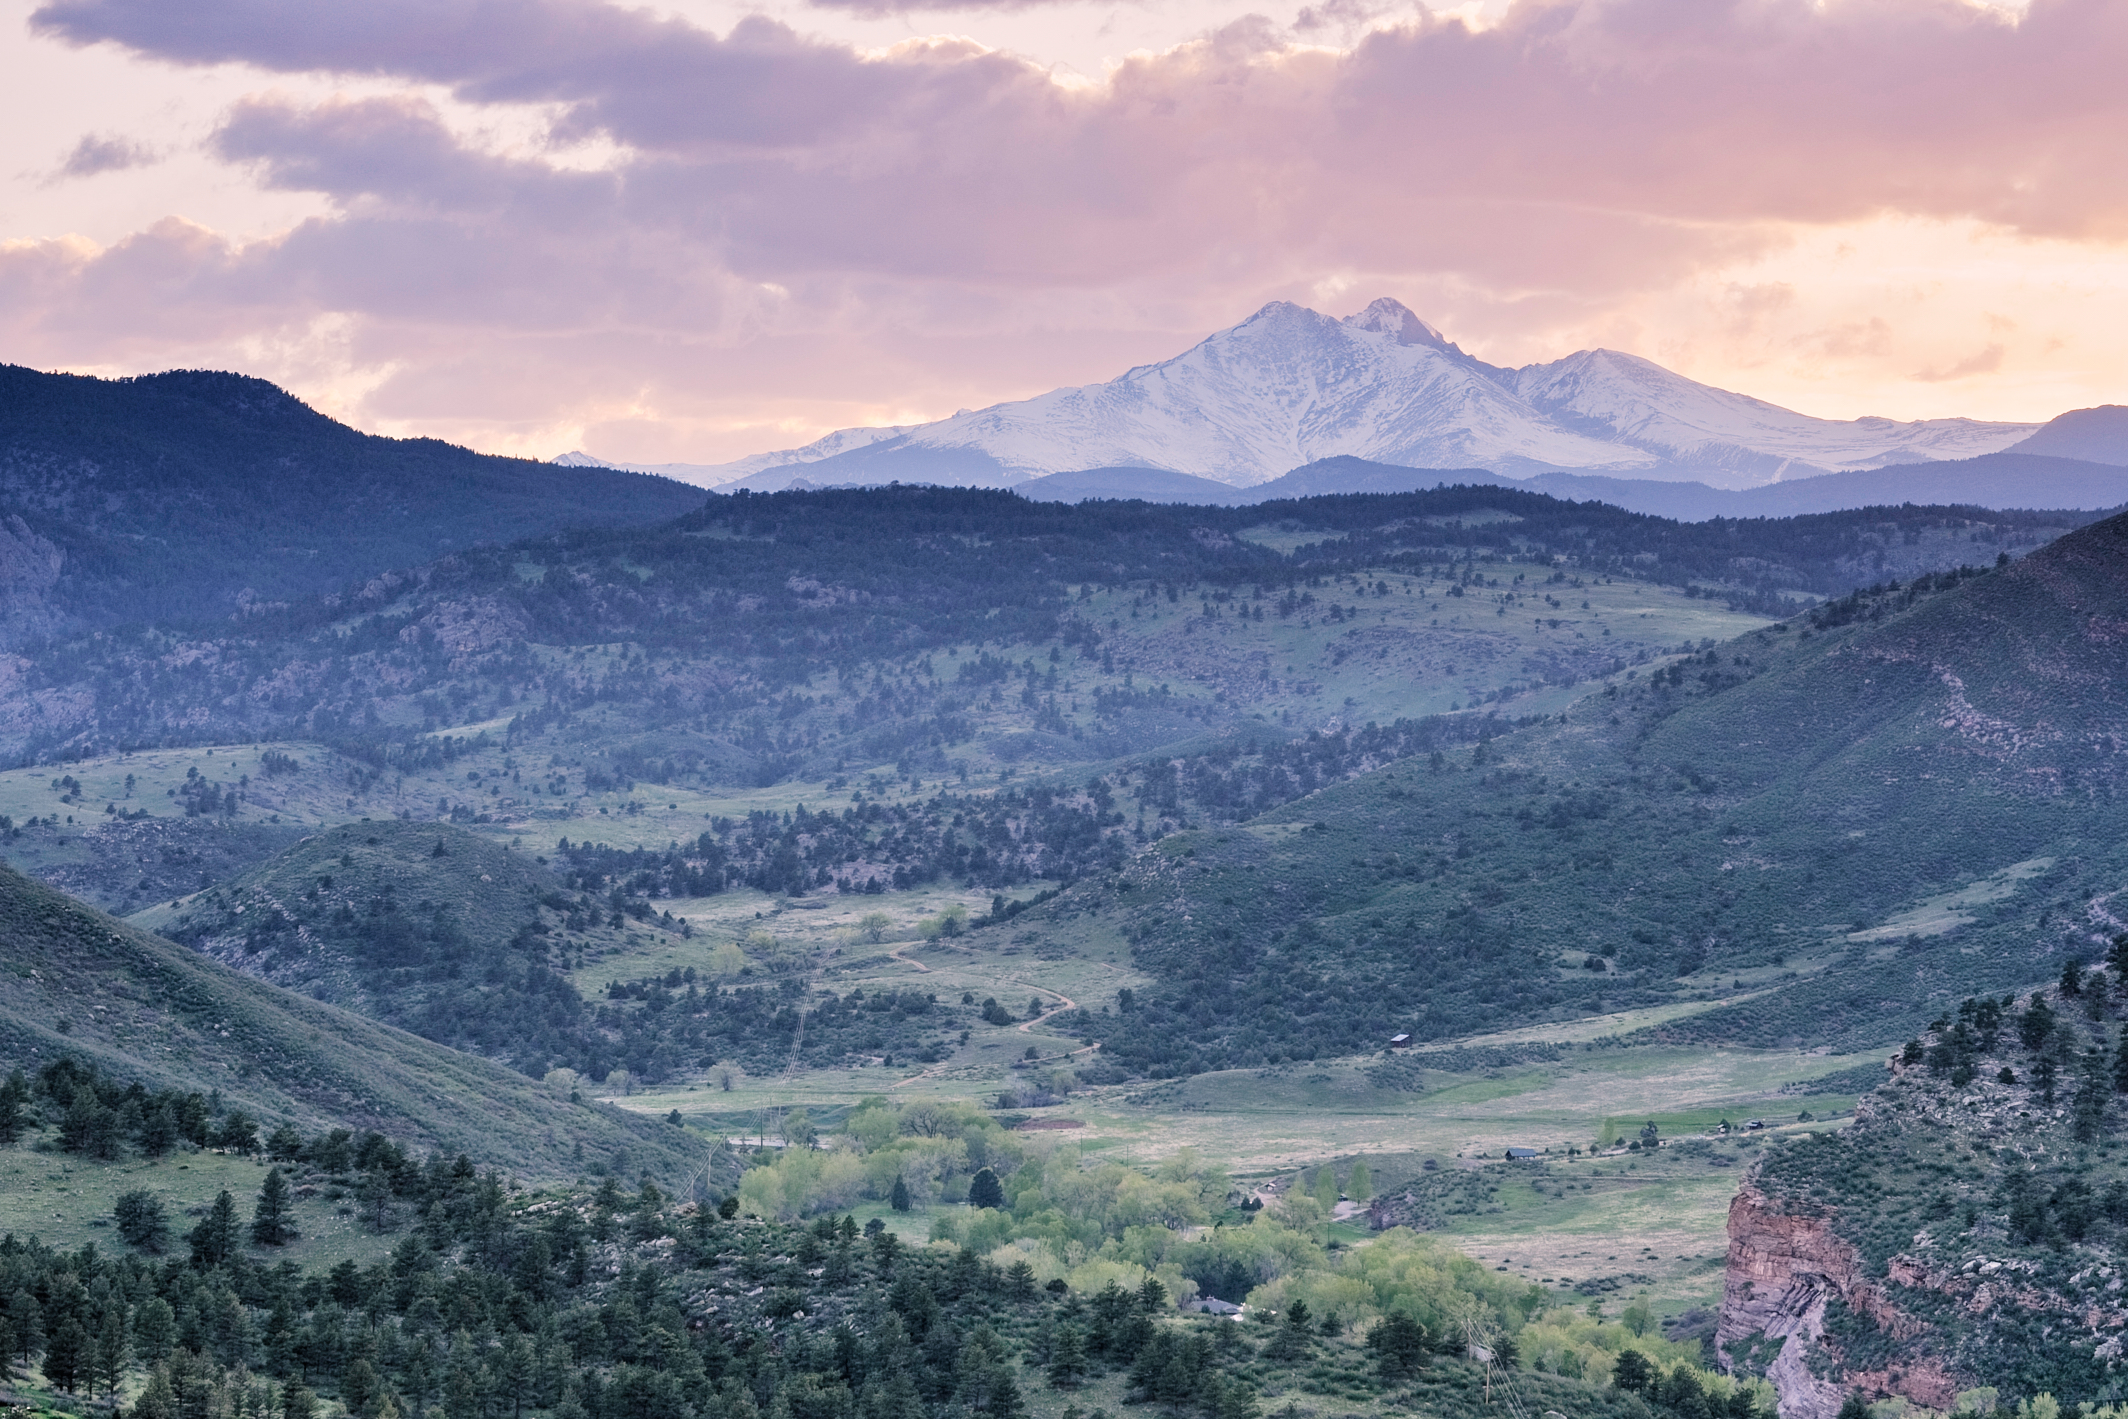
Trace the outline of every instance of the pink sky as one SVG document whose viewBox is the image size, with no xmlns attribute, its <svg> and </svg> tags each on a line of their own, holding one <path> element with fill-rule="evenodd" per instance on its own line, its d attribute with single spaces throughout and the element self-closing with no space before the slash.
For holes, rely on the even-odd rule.
<svg viewBox="0 0 2128 1419">
<path fill-rule="evenodd" d="M 2116 0 L 1555 0 L 1427 10 L 1335 0 L 1266 11 L 1202 0 L 1168 4 L 789 0 L 764 8 L 704 0 L 664 12 L 569 0 L 370 0 L 360 5 L 257 0 L 0 0 L 0 127 L 11 161 L 0 188 L 0 360 L 101 373 L 212 365 L 265 374 L 358 426 L 546 457 L 579 445 L 613 459 L 713 461 L 803 442 L 835 426 L 932 418 L 1159 360 L 1278 297 L 1339 314 L 1392 294 L 1483 358 L 1517 364 L 1603 343 L 1814 414 L 2030 418 L 2128 397 L 2128 6 Z"/>
</svg>

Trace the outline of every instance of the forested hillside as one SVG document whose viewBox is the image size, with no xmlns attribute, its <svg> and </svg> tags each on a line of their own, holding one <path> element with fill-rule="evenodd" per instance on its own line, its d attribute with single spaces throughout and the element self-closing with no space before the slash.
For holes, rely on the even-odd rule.
<svg viewBox="0 0 2128 1419">
<path fill-rule="evenodd" d="M 602 780 L 770 782 L 797 772 L 826 778 L 847 761 L 919 763 L 938 772 L 1002 710 L 1020 736 L 1001 757 L 1081 742 L 1096 756 L 1147 748 L 1252 715 L 1315 726 L 1357 707 L 1382 720 L 1414 713 L 1360 673 L 1393 667 L 1440 690 L 1441 709 L 1585 680 L 1675 649 L 1672 630 L 1624 604 L 1636 586 L 1772 615 L 1880 578 L 1993 560 L 2074 526 L 2079 515 L 1901 508 L 1793 519 L 1680 524 L 1496 487 L 1312 500 L 1235 509 L 1029 503 L 1005 493 L 910 488 L 723 498 L 657 530 L 576 533 L 463 553 L 203 632 L 161 627 L 70 642 L 12 666 L 0 748 L 27 760 L 159 744 L 299 737 L 325 740 L 387 772 L 436 750 L 412 741 L 436 730 L 514 720 L 514 730 L 593 742 Z"/>
<path fill-rule="evenodd" d="M 661 522 L 699 505 L 704 495 L 679 483 L 611 469 L 573 468 L 491 456 L 426 439 L 396 440 L 366 435 L 324 417 L 262 379 L 191 370 L 111 381 L 0 365 L 0 650 L 91 629 L 133 624 L 196 625 L 318 596 L 464 548 L 574 527 L 614 527 Z"/>
<path fill-rule="evenodd" d="M 2081 530 L 2011 568 L 1878 587 L 1610 687 L 1561 716 L 1458 751 L 1405 760 L 1230 829 L 1176 833 L 1116 875 L 1082 884 L 1019 924 L 1023 940 L 1085 932 L 1085 916 L 1132 940 L 1134 961 L 1164 982 L 1124 1012 L 1077 1022 L 1110 1059 L 1156 1075 L 1353 1052 L 1403 1032 L 1430 1039 L 1671 999 L 1746 993 L 1748 1000 L 1665 1028 L 1674 1036 L 1765 1045 L 1824 1043 L 1855 1049 L 1909 1033 L 1951 994 L 2020 988 L 2093 944 L 2110 920 L 2097 903 L 2128 869 L 2122 850 L 2116 626 L 2128 623 L 2128 518 Z"/>
</svg>

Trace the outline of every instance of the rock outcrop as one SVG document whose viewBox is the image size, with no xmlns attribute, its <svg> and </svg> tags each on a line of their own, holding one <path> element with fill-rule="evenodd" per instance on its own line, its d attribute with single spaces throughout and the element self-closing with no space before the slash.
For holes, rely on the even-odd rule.
<svg viewBox="0 0 2128 1419">
<path fill-rule="evenodd" d="M 1896 1340 L 1912 1340 L 1924 1333 L 1924 1324 L 1899 1310 L 1881 1285 L 1865 1277 L 1860 1253 L 1835 1233 L 1829 1213 L 1801 1213 L 1783 1208 L 1748 1178 L 1730 1207 L 1724 1299 L 1715 1341 L 1725 1369 L 1762 1373 L 1778 1390 L 1781 1419 L 1833 1419 L 1851 1387 L 1897 1394 L 1931 1409 L 1948 1410 L 1955 1400 L 1956 1383 L 1933 1358 L 1883 1374 L 1851 1370 L 1826 1332 L 1826 1305 L 1835 1297 Z M 1926 1284 L 1926 1279 L 1901 1257 L 1892 1267 L 1892 1279 L 1902 1284 Z"/>
</svg>

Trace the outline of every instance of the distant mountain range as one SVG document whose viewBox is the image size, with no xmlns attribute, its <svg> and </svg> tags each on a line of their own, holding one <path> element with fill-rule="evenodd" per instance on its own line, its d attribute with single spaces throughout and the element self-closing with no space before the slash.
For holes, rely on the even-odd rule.
<svg viewBox="0 0 2128 1419">
<path fill-rule="evenodd" d="M 1110 468 L 1052 475 L 1018 485 L 1020 495 L 1043 501 L 1077 502 L 1089 499 L 1125 499 L 1218 506 L 1240 506 L 1341 493 L 1403 493 L 1450 485 L 1492 485 L 1544 493 L 1574 502 L 1597 501 L 1636 512 L 1694 522 L 1719 517 L 1784 517 L 1886 505 L 1959 505 L 2000 508 L 2105 510 L 2128 505 L 2128 464 L 2095 462 L 2019 451 L 1985 455 L 1966 460 L 1905 465 L 1796 479 L 1745 490 L 1718 489 L 1701 483 L 1554 473 L 1518 480 L 1483 469 L 1417 469 L 1347 457 L 1322 460 L 1248 489 L 1236 489 L 1210 480 L 1158 470 Z"/>
<path fill-rule="evenodd" d="M 1943 466 L 2010 451 L 2087 463 L 2128 464 L 2128 409 L 2076 410 L 2047 426 L 1966 419 L 1825 421 L 1692 381 L 1637 356 L 1597 348 L 1545 364 L 1506 369 L 1473 358 L 1399 303 L 1385 298 L 1342 320 L 1279 301 L 1169 361 L 1136 368 L 1107 383 L 1062 389 L 921 425 L 841 430 L 809 445 L 719 465 L 618 465 L 722 489 L 870 485 L 893 481 L 1022 488 L 1035 496 L 1106 496 L 1201 502 L 1293 495 L 1299 488 L 1277 486 L 1296 471 L 1354 459 L 1375 467 L 1501 475 L 1566 496 L 1613 498 L 1578 482 L 1700 484 L 1681 501 L 1627 488 L 1643 509 L 1677 515 L 1717 491 L 1735 492 L 1908 465 Z M 1988 503 L 2036 505 L 1994 481 L 2048 471 L 2000 464 L 1979 470 Z M 2123 497 L 2084 491 L 2109 476 L 2067 469 L 2068 486 L 2110 507 Z M 1817 490 L 1804 504 L 1877 492 L 1876 483 Z M 602 462 L 578 452 L 555 461 L 580 466 Z M 1318 472 L 1307 492 L 1358 491 L 1324 484 Z M 1575 477 L 1573 486 L 1540 480 Z"/>
</svg>

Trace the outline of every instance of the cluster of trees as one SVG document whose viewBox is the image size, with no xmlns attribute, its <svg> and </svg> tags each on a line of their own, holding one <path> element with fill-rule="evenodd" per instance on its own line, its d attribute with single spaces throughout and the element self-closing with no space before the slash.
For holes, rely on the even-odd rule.
<svg viewBox="0 0 2128 1419">
<path fill-rule="evenodd" d="M 125 1250 L 60 1252 L 13 1235 L 0 1242 L 0 1367 L 38 1366 L 49 1384 L 84 1397 L 137 1390 L 128 1416 L 262 1413 L 305 1419 L 336 1403 L 368 1419 L 436 1412 L 463 1419 L 544 1412 L 558 1419 L 752 1419 L 764 1414 L 1022 1419 L 1037 1386 L 1069 1396 L 1105 1374 L 1119 1377 L 1125 1398 L 1198 1419 L 1255 1419 L 1269 1385 L 1356 1396 L 1405 1391 L 1453 1419 L 1480 1419 L 1477 1374 L 1461 1354 L 1475 1324 L 1532 1398 L 1613 1419 L 1646 1419 L 1628 1349 L 1663 1362 L 1668 1344 L 1549 1309 L 1544 1293 L 1403 1232 L 1343 1256 L 1326 1248 L 1320 1204 L 1303 1195 L 1269 1216 L 1233 1208 L 1229 1181 L 1184 1154 L 1148 1174 L 1029 1145 L 969 1105 L 865 1101 L 828 1150 L 797 1120 L 781 1159 L 764 1158 L 720 1204 L 684 1205 L 649 1182 L 532 1194 L 460 1157 L 415 1158 L 381 1135 L 275 1129 L 257 1145 L 274 1159 L 248 1212 L 225 1190 L 176 1248 L 160 1203 L 144 1190 L 121 1195 L 113 1214 Z M 970 1180 L 970 1208 L 941 1211 L 937 1246 L 909 1247 L 881 1225 L 791 1200 L 799 1160 L 845 1153 L 894 1178 L 902 1207 L 938 1202 L 920 1183 L 941 1159 Z M 295 1188 L 354 1194 L 366 1225 L 397 1237 L 387 1258 L 306 1271 L 277 1254 L 292 1237 Z M 1200 1291 L 1192 1276 L 1247 1266 L 1260 1326 L 1177 1314 L 1175 1301 Z M 1672 1401 L 1692 1389 L 1673 1373 L 1645 1386 L 1645 1400 L 1687 1419 L 1741 1419 L 1752 1412 L 1723 1380 L 1693 1375 L 1707 1408 Z M 75 1062 L 50 1073 L 55 1091 L 94 1092 L 95 1072 Z M 18 1071 L 14 1087 L 56 1107 L 57 1096 Z M 761 1185 L 781 1173 L 781 1197 Z"/>
<path fill-rule="evenodd" d="M 780 814 L 758 809 L 742 820 L 718 819 L 688 847 L 660 852 L 562 840 L 557 866 L 573 889 L 608 894 L 622 909 L 660 897 L 701 897 L 741 886 L 792 897 L 823 889 L 849 893 L 876 893 L 949 880 L 996 890 L 1045 879 L 1068 881 L 1120 865 L 1128 850 L 1110 784 L 1096 777 L 1081 790 L 1044 785 L 980 795 L 940 793 L 927 801 L 900 803 L 864 802 L 836 812 L 799 808 Z"/>
<path fill-rule="evenodd" d="M 1170 829 L 1194 821 L 1237 822 L 1399 760 L 1484 743 L 1516 726 L 1493 717 L 1442 716 L 1291 736 L 1263 731 L 1191 756 L 1144 758 L 1112 777 L 1093 777 L 1079 790 L 1040 785 L 980 795 L 941 792 L 929 800 L 896 804 L 866 802 L 836 811 L 754 811 L 744 820 L 718 819 L 688 847 L 662 851 L 561 840 L 557 866 L 571 890 L 603 895 L 611 912 L 647 917 L 655 899 L 699 897 L 740 886 L 791 896 L 821 889 L 871 893 L 947 880 L 998 890 L 1046 879 L 1067 882 L 1120 867 L 1128 852 Z M 1118 790 L 1134 795 L 1138 814 L 1134 829 L 1119 805 Z"/>
<path fill-rule="evenodd" d="M 2025 1060 L 2027 1076 L 2022 1080 L 2013 1064 L 2002 1065 L 1995 1081 L 2007 1085 L 2029 1083 L 2044 1107 L 2053 1107 L 2060 1092 L 2071 1094 L 2072 1134 L 2080 1144 L 2094 1143 L 2103 1129 L 2114 1097 L 2128 1093 L 2128 1026 L 2119 1040 L 2110 1042 L 2101 1034 L 2094 1038 L 2049 1005 L 2045 992 L 2035 992 L 2021 1012 L 2014 997 L 1964 999 L 1954 1017 L 1944 1014 L 1931 1023 L 1924 1037 L 1911 1038 L 1901 1051 L 1903 1064 L 1923 1065 L 1958 1089 L 1974 1082 L 1984 1056 L 1994 1055 L 2006 1032 L 2013 1034 Z M 2102 1010 L 2109 986 L 2121 980 L 2120 961 L 2128 955 L 2128 935 L 2116 940 L 2113 974 L 2085 974 L 2080 961 L 2066 962 L 2059 989 L 2060 999 L 2087 997 Z M 2042 1217 L 2028 1210 L 2013 1216 L 2013 1229 L 2027 1242 L 2049 1235 Z M 2128 1214 L 2128 1184 L 2124 1184 L 2118 1211 Z"/>
<path fill-rule="evenodd" d="M 1387 1232 L 1373 1247 L 1341 1253 L 1328 1244 L 1328 1210 L 1342 1194 L 1371 1190 L 1364 1161 L 1341 1177 L 1331 1166 L 1269 1210 L 1241 1206 L 1232 1182 L 1185 1152 L 1149 1172 L 1081 1156 L 1076 1148 L 1031 1145 L 970 1110 L 872 1100 L 862 1105 L 839 1136 L 821 1141 L 809 1129 L 778 1158 L 763 1157 L 742 1177 L 739 1204 L 747 1214 L 798 1219 L 811 1210 L 831 1212 L 869 1194 L 936 1208 L 932 1238 L 998 1261 L 1011 1294 L 1085 1297 L 1035 1329 L 1028 1359 L 1058 1388 L 1073 1389 L 1105 1366 L 1127 1373 L 1136 1396 L 1217 1415 L 1224 1402 L 1241 1402 L 1233 1383 L 1317 1365 L 1336 1355 L 1369 1366 L 1380 1384 L 1408 1382 L 1479 1337 L 1509 1369 L 1608 1386 L 1689 1419 L 1749 1418 L 1767 1408 L 1765 1387 L 1731 1382 L 1703 1369 L 1697 1345 L 1655 1337 L 1646 1308 L 1617 1324 L 1556 1305 L 1544 1289 L 1489 1272 L 1482 1265 L 1406 1231 Z M 1213 1296 L 1242 1303 L 1265 1330 L 1235 1324 L 1190 1332 L 1153 1324 L 1177 1297 Z M 941 1205 L 957 1197 L 955 1169 L 967 1187 L 967 1208 Z"/>
<path fill-rule="evenodd" d="M 16 1068 L 0 1086 L 0 1144 L 12 1144 L 27 1130 L 48 1123 L 57 1124 L 57 1140 L 62 1150 L 102 1161 L 119 1159 L 130 1149 L 145 1158 L 163 1157 L 181 1144 L 249 1152 L 259 1147 L 259 1124 L 241 1110 L 226 1108 L 220 1095 L 170 1090 L 150 1091 L 136 1081 L 125 1082 L 69 1055 L 46 1063 L 33 1078 Z"/>
</svg>

